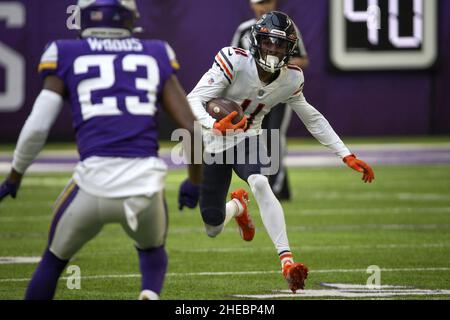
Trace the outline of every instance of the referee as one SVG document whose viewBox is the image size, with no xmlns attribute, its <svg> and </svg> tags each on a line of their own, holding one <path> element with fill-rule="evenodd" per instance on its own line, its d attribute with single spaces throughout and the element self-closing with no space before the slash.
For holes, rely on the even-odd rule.
<svg viewBox="0 0 450 320">
<path fill-rule="evenodd" d="M 269 176 L 269 181 L 274 193 L 279 200 L 290 200 L 291 196 L 288 180 L 287 171 L 283 161 L 287 153 L 286 146 L 286 135 L 290 122 L 292 111 L 290 107 L 285 104 L 279 104 L 273 108 L 269 114 L 263 119 L 262 128 L 269 130 L 268 135 L 267 148 L 270 155 L 271 155 L 270 129 L 280 129 L 280 168 L 277 174 Z M 255 14 L 255 18 L 253 18 L 240 24 L 235 33 L 231 44 L 232 46 L 242 48 L 246 50 L 250 50 L 250 44 L 251 28 L 261 16 L 268 12 L 276 10 L 277 4 L 276 0 L 250 0 L 251 7 Z M 296 28 L 299 39 L 294 53 L 289 62 L 290 63 L 298 66 L 303 69 L 309 65 L 308 56 L 298 28 Z"/>
</svg>

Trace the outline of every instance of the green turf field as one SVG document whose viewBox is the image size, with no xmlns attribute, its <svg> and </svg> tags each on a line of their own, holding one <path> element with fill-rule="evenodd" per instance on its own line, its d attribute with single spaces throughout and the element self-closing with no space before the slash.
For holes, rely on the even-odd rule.
<svg viewBox="0 0 450 320">
<path fill-rule="evenodd" d="M 311 270 L 306 289 L 324 289 L 319 283 L 366 284 L 367 277 L 366 268 L 372 264 L 381 267 L 381 285 L 413 286 L 417 289 L 450 289 L 450 166 L 396 166 L 376 167 L 376 181 L 371 185 L 366 185 L 360 181 L 358 174 L 344 167 L 332 168 L 305 168 L 289 169 L 294 201 L 284 204 L 289 239 L 296 258 L 307 264 Z M 242 242 L 233 220 L 218 238 L 210 239 L 205 235 L 198 210 L 179 212 L 177 208 L 177 189 L 184 176 L 184 171 L 170 171 L 167 183 L 167 197 L 170 213 L 170 222 L 167 246 L 169 255 L 169 268 L 162 299 L 238 299 L 233 295 L 255 295 L 274 294 L 274 290 L 286 290 L 287 286 L 279 271 L 279 262 L 272 244 L 262 224 L 255 202 L 250 206 L 257 228 L 255 239 L 249 243 Z M 109 225 L 91 242 L 78 253 L 71 263 L 81 267 L 81 290 L 68 290 L 65 279 L 60 280 L 56 299 L 137 299 L 140 281 L 136 254 L 132 244 L 118 226 Z M 51 216 L 51 206 L 68 179 L 70 174 L 31 174 L 26 177 L 17 200 L 8 199 L 0 204 L 0 256 L 39 256 L 45 247 Z M 21 299 L 36 264 L 0 264 L 0 299 Z M 438 295 L 411 295 L 391 297 L 397 299 L 450 299 L 450 294 Z M 242 182 L 234 179 L 232 187 L 244 187 Z M 293 296 L 287 299 L 299 299 Z"/>
</svg>

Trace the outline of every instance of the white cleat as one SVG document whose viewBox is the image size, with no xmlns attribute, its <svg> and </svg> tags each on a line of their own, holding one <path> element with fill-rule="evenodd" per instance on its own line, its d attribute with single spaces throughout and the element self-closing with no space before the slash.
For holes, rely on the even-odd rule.
<svg viewBox="0 0 450 320">
<path fill-rule="evenodd" d="M 140 294 L 138 300 L 159 300 L 159 295 L 156 293 L 150 290 L 143 290 Z"/>
</svg>

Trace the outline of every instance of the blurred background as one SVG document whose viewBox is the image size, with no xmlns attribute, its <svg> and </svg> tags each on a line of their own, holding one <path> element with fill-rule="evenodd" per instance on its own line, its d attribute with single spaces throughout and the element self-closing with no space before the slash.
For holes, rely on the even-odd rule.
<svg viewBox="0 0 450 320">
<path fill-rule="evenodd" d="M 361 15 L 367 8 L 369 0 L 279 0 L 278 8 L 291 16 L 300 29 L 309 55 L 310 65 L 305 71 L 305 95 L 309 102 L 322 112 L 341 136 L 386 136 L 439 135 L 450 134 L 450 92 L 448 88 L 450 81 L 450 0 L 379 0 L 380 27 L 376 44 L 370 43 L 368 24 Z M 37 66 L 45 45 L 56 39 L 77 37 L 77 32 L 66 28 L 68 6 L 74 4 L 75 0 L 0 0 L 0 141 L 14 143 L 43 83 L 37 73 Z M 137 0 L 141 15 L 140 24 L 145 30 L 139 37 L 164 39 L 175 49 L 181 67 L 178 75 L 187 93 L 193 88 L 202 75 L 212 64 L 214 56 L 219 49 L 230 44 L 234 32 L 240 23 L 253 17 L 248 0 Z M 49 137 L 50 141 L 73 141 L 74 137 L 70 123 L 70 112 L 67 107 L 60 116 Z M 391 4 L 398 4 L 399 38 L 417 38 L 414 43 L 404 46 L 390 39 L 392 24 L 387 23 Z M 290 137 L 310 136 L 300 121 L 294 115 L 288 131 Z M 161 137 L 168 138 L 174 124 L 162 113 Z M 359 53 L 362 64 L 352 67 L 353 53 Z M 414 23 L 423 28 L 413 34 Z M 342 50 L 338 55 L 333 52 L 333 46 Z M 391 65 L 383 65 L 382 60 L 392 61 Z"/>
</svg>

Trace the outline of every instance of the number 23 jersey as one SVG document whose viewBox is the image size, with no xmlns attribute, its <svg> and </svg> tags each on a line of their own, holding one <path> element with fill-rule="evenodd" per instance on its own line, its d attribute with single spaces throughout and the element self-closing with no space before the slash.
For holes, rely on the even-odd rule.
<svg viewBox="0 0 450 320">
<path fill-rule="evenodd" d="M 66 89 L 66 98 L 70 103 L 74 131 L 81 160 L 75 169 L 73 178 L 82 189 L 95 195 L 103 197 L 125 197 L 145 194 L 149 196 L 163 188 L 167 166 L 158 156 L 157 114 L 160 108 L 159 102 L 165 82 L 178 68 L 174 52 L 167 43 L 156 40 L 141 40 L 133 38 L 111 39 L 88 38 L 76 40 L 57 40 L 49 45 L 42 56 L 39 71 L 43 78 L 50 75 L 56 75 L 64 82 Z"/>
<path fill-rule="evenodd" d="M 73 127 L 75 131 L 78 149 L 82 160 L 92 156 L 137 158 L 157 156 L 158 148 L 157 120 L 156 115 L 160 108 L 159 101 L 165 81 L 179 68 L 173 51 L 166 42 L 155 40 L 141 40 L 134 38 L 112 39 L 88 38 L 75 40 L 57 40 L 49 45 L 43 55 L 39 67 L 39 72 L 43 78 L 49 75 L 56 75 L 64 81 L 71 107 Z"/>
</svg>

